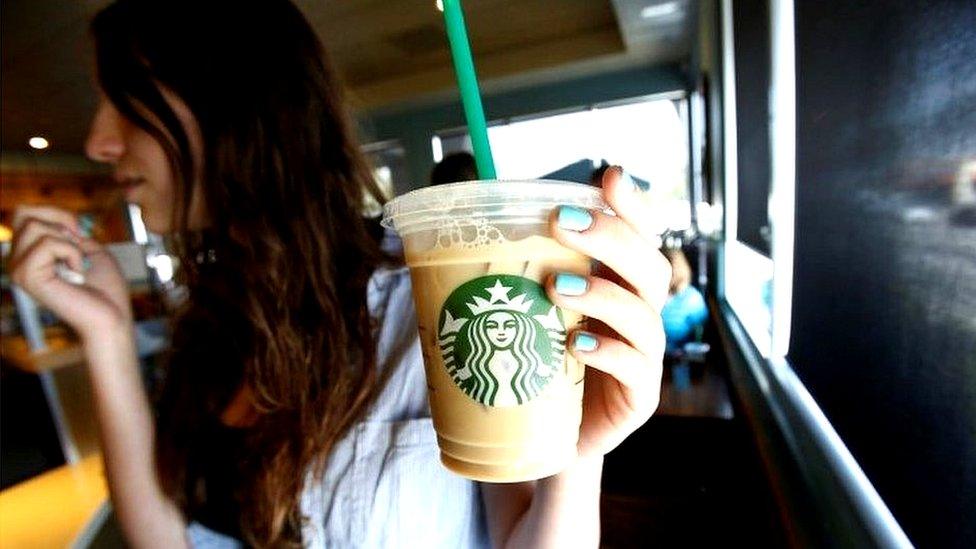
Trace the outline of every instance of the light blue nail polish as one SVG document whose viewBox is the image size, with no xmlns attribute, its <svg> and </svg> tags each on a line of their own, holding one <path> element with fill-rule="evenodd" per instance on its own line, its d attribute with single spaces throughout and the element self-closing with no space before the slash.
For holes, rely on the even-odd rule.
<svg viewBox="0 0 976 549">
<path fill-rule="evenodd" d="M 586 332 L 577 332 L 574 338 L 573 345 L 574 349 L 579 351 L 590 352 L 594 351 L 598 346 L 598 340 L 593 335 Z"/>
<path fill-rule="evenodd" d="M 80 231 L 83 236 L 87 237 L 91 237 L 93 229 L 95 224 L 94 217 L 90 215 L 81 215 L 78 219 L 78 226 Z"/>
<path fill-rule="evenodd" d="M 558 273 L 555 278 L 555 289 L 560 294 L 568 296 L 579 296 L 585 294 L 588 288 L 588 283 L 587 279 L 581 276 L 569 273 Z"/>
<path fill-rule="evenodd" d="M 559 227 L 563 229 L 579 232 L 585 231 L 592 225 L 593 221 L 592 215 L 585 209 L 573 206 L 560 206 L 557 219 Z"/>
</svg>

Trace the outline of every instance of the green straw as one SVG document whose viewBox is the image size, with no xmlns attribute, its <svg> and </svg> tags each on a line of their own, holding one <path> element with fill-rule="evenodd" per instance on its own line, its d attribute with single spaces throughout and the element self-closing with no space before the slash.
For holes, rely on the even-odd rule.
<svg viewBox="0 0 976 549">
<path fill-rule="evenodd" d="M 461 99 L 473 148 L 478 172 L 481 179 L 495 179 L 496 175 L 487 132 L 487 127 L 462 11 L 460 0 L 443 0 L 443 11 L 454 65 L 461 95 Z"/>
</svg>

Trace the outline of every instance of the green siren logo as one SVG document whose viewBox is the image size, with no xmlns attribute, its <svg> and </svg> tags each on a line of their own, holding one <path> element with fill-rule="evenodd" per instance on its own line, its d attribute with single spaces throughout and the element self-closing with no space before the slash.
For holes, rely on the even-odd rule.
<svg viewBox="0 0 976 549">
<path fill-rule="evenodd" d="M 561 311 L 550 302 L 539 284 L 527 278 L 509 275 L 489 275 L 470 280 L 454 290 L 445 302 L 440 315 L 438 335 L 441 355 L 448 372 L 457 386 L 466 394 L 478 402 L 489 406 L 506 407 L 525 404 L 540 394 L 563 365 L 566 333 Z"/>
</svg>

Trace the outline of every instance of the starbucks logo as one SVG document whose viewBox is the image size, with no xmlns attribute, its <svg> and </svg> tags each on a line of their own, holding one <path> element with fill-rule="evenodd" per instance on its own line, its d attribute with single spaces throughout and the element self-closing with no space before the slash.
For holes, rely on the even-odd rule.
<svg viewBox="0 0 976 549">
<path fill-rule="evenodd" d="M 506 407 L 525 404 L 540 394 L 563 365 L 566 333 L 561 311 L 549 301 L 540 285 L 530 279 L 509 275 L 491 275 L 470 280 L 454 290 L 444 304 L 440 315 L 438 336 L 441 355 L 448 372 L 456 385 L 466 394 L 478 402 L 489 406 Z"/>
</svg>

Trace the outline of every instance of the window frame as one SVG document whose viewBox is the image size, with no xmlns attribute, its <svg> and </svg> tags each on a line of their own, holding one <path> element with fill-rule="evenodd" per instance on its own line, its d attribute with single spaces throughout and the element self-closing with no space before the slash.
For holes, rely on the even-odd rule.
<svg viewBox="0 0 976 549">
<path fill-rule="evenodd" d="M 743 322 L 728 283 L 728 259 L 748 248 L 736 239 L 738 178 L 734 49 L 732 0 L 720 0 L 723 174 L 717 178 L 724 215 L 724 235 L 717 250 L 716 313 L 720 338 L 728 358 L 730 376 L 743 410 L 756 433 L 757 444 L 774 481 L 778 483 L 781 503 L 794 521 L 795 536 L 815 544 L 844 539 L 853 544 L 886 547 L 913 547 L 906 534 L 786 358 L 789 348 L 792 299 L 796 173 L 796 93 L 794 0 L 769 0 L 771 64 L 770 97 L 771 182 L 769 214 L 772 233 L 772 283 L 771 330 L 769 341 L 758 340 Z"/>
</svg>

